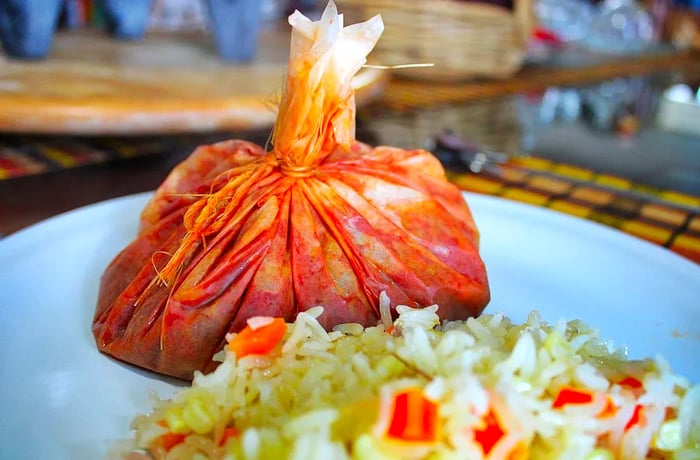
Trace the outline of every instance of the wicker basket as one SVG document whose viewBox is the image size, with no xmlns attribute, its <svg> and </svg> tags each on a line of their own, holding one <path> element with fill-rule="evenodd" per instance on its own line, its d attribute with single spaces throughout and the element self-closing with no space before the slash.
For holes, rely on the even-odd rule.
<svg viewBox="0 0 700 460">
<path fill-rule="evenodd" d="M 506 78 L 516 73 L 522 65 L 527 49 L 527 43 L 533 27 L 532 0 L 514 0 L 513 10 L 482 3 L 450 0 L 337 0 L 338 8 L 345 15 L 347 24 L 365 20 L 377 14 L 381 14 L 385 24 L 385 30 L 370 58 L 372 64 L 391 65 L 433 62 L 434 67 L 420 68 L 407 68 L 395 71 L 397 75 L 425 80 L 450 82 L 479 77 Z"/>
</svg>

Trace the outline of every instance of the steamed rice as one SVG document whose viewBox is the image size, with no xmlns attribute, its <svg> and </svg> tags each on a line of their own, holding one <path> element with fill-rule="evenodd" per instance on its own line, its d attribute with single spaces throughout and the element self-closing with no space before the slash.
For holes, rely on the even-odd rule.
<svg viewBox="0 0 700 460">
<path fill-rule="evenodd" d="M 454 459 L 507 458 L 580 459 L 647 458 L 700 459 L 700 386 L 692 387 L 686 379 L 672 373 L 663 359 L 631 361 L 599 339 L 595 331 L 578 321 L 547 324 L 534 312 L 523 325 L 517 325 L 501 314 L 439 324 L 436 306 L 420 309 L 398 306 L 399 318 L 366 329 L 357 324 L 341 324 L 328 333 L 319 324 L 320 306 L 299 315 L 275 350 L 266 356 L 251 355 L 239 359 L 231 352 L 221 352 L 222 364 L 210 375 L 196 374 L 192 387 L 182 390 L 168 401 L 158 401 L 153 413 L 135 418 L 133 447 L 159 459 L 210 458 L 237 459 L 384 459 L 401 458 Z M 386 418 L 391 416 L 392 396 L 406 389 L 419 389 L 437 408 L 437 440 L 425 442 L 391 439 L 386 430 Z M 580 389 L 595 395 L 590 404 L 567 404 L 557 407 L 556 399 L 562 388 Z M 489 448 L 479 443 L 474 433 L 483 429 L 487 415 L 494 415 L 502 434 Z M 166 450 L 162 441 L 171 433 L 179 433 L 177 444 Z M 235 436 L 223 436 L 227 427 L 235 427 Z M 631 379 L 643 385 L 637 388 L 624 384 Z M 389 301 L 383 298 L 384 311 Z"/>
</svg>

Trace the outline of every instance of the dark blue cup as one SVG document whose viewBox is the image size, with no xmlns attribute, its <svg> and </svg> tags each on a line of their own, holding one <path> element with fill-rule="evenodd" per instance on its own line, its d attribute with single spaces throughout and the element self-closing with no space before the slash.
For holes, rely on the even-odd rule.
<svg viewBox="0 0 700 460">
<path fill-rule="evenodd" d="M 258 0 L 207 0 L 211 21 L 211 26 L 219 56 L 227 61 L 239 63 L 251 61 L 255 56 L 257 52 L 258 36 L 261 19 L 260 15 L 262 2 Z"/>
<path fill-rule="evenodd" d="M 107 28 L 110 33 L 117 38 L 134 40 L 142 38 L 144 36 L 147 26 L 152 4 L 152 0 L 102 0 L 102 4 Z"/>
<path fill-rule="evenodd" d="M 0 37 L 5 53 L 10 56 L 23 59 L 40 59 L 45 57 L 50 51 L 61 8 L 64 0 L 0 0 Z"/>
</svg>

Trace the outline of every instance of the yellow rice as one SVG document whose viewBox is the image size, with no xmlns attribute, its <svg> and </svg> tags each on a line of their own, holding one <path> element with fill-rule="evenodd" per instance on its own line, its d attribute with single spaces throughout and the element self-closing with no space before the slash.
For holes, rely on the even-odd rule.
<svg viewBox="0 0 700 460">
<path fill-rule="evenodd" d="M 424 458 L 429 460 L 499 458 L 584 459 L 591 460 L 661 458 L 689 460 L 700 459 L 700 387 L 673 373 L 663 359 L 632 361 L 600 339 L 595 331 L 578 321 L 547 324 L 534 311 L 523 325 L 512 324 L 502 313 L 440 324 L 434 306 L 419 310 L 401 306 L 392 333 L 386 333 L 390 320 L 368 329 L 356 324 L 341 324 L 328 333 L 315 320 L 324 311 L 320 306 L 298 315 L 280 345 L 267 356 L 248 356 L 238 360 L 232 352 L 221 352 L 222 363 L 213 374 L 196 376 L 191 387 L 181 390 L 170 400 L 157 402 L 152 413 L 135 418 L 132 425 L 135 435 L 130 449 L 158 459 L 294 459 L 298 460 Z M 417 388 L 438 405 L 439 440 L 426 443 L 403 442 L 390 439 L 380 426 L 392 394 L 407 388 Z M 554 407 L 553 402 L 560 388 L 580 388 L 603 396 L 617 408 L 613 416 L 601 417 L 601 405 L 581 404 Z M 475 440 L 474 432 L 483 426 L 485 414 L 498 403 L 507 436 L 485 456 L 483 447 Z M 181 433 L 185 440 L 166 452 L 161 437 L 169 432 Z M 643 383 L 641 394 L 619 383 L 627 375 Z M 643 422 L 626 428 L 637 405 L 643 408 Z M 235 427 L 239 434 L 221 441 L 225 427 Z M 388 299 L 382 298 L 382 312 L 388 311 Z"/>
</svg>

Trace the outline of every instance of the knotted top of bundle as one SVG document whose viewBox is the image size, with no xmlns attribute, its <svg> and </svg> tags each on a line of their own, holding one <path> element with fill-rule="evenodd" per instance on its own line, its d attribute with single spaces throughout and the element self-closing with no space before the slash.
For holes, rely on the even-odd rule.
<svg viewBox="0 0 700 460">
<path fill-rule="evenodd" d="M 352 79 L 365 62 L 366 57 L 375 45 L 383 30 L 383 23 L 380 16 L 376 16 L 366 22 L 344 27 L 343 16 L 338 14 L 335 6 L 331 1 L 319 21 L 315 23 L 297 11 L 288 18 L 293 29 L 291 41 L 286 86 L 273 133 L 273 152 L 283 171 L 295 175 L 303 175 L 319 164 L 337 147 L 348 149 L 355 138 L 355 104 Z"/>
</svg>

